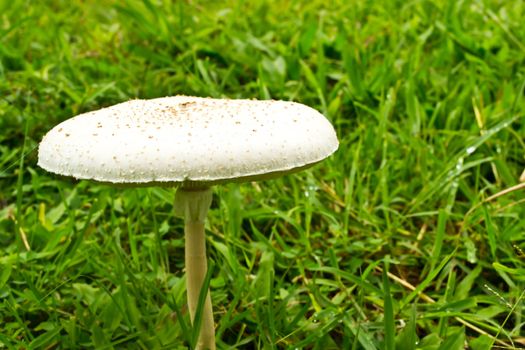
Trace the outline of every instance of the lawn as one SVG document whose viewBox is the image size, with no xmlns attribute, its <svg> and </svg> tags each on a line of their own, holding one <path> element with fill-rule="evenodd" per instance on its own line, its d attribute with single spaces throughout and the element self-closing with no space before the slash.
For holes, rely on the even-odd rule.
<svg viewBox="0 0 525 350">
<path fill-rule="evenodd" d="M 316 108 L 333 123 L 341 143 L 337 153 L 309 170 L 270 181 L 216 186 L 206 229 L 218 348 L 223 349 L 490 349 L 525 349 L 525 193 L 519 181 L 525 162 L 525 2 L 492 0 L 338 1 L 134 1 L 0 0 L 0 349 L 189 349 L 195 336 L 186 307 L 183 223 L 173 212 L 174 188 L 115 188 L 93 182 L 60 178 L 36 167 L 38 143 L 49 128 L 74 115 L 133 99 L 176 95 L 293 100 Z"/>
</svg>

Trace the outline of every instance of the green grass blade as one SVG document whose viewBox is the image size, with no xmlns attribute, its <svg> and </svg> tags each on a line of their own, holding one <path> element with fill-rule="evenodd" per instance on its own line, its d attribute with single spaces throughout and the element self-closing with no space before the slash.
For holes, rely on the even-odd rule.
<svg viewBox="0 0 525 350">
<path fill-rule="evenodd" d="M 395 324 L 393 304 L 392 297 L 390 290 L 390 282 L 387 273 L 389 270 L 389 264 L 385 260 L 383 268 L 383 289 L 384 311 L 384 321 L 385 343 L 385 350 L 395 350 Z"/>
</svg>

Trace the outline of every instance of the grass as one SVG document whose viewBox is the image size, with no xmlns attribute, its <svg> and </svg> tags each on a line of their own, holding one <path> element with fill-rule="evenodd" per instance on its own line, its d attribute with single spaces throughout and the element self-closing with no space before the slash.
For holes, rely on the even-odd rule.
<svg viewBox="0 0 525 350">
<path fill-rule="evenodd" d="M 76 114 L 131 99 L 181 94 L 221 97 L 295 100 L 319 109 L 334 123 L 342 145 L 335 155 L 309 171 L 272 181 L 217 187 L 207 226 L 209 255 L 214 267 L 210 282 L 220 348 L 269 349 L 459 349 L 524 348 L 525 234 L 525 202 L 522 189 L 491 197 L 516 184 L 525 166 L 524 86 L 525 82 L 525 4 L 519 1 L 464 0 L 460 1 L 276 1 L 177 2 L 163 1 L 95 1 L 91 2 L 0 0 L 0 349 L 188 349 L 193 336 L 185 306 L 182 222 L 172 214 L 173 189 L 116 189 L 95 183 L 58 178 L 36 167 L 36 148 L 43 134 L 57 123 Z"/>
</svg>

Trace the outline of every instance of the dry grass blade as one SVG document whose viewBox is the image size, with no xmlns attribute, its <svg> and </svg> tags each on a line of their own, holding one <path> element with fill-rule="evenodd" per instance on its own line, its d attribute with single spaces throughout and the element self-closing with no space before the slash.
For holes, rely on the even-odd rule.
<svg viewBox="0 0 525 350">
<path fill-rule="evenodd" d="M 459 317 L 455 316 L 454 319 L 477 333 L 482 334 L 488 336 L 501 346 L 506 349 L 516 349 L 514 346 L 494 337 L 494 336 L 482 329 L 463 319 Z M 387 272 L 387 276 L 394 281 L 398 283 L 409 290 L 413 291 L 417 288 L 410 283 L 395 275 L 390 272 Z M 422 292 L 418 294 L 420 298 L 428 303 L 433 304 L 437 302 L 434 299 Z M 381 267 L 377 266 L 375 268 L 378 272 L 382 272 L 383 270 Z M 518 339 L 514 340 L 517 341 Z"/>
</svg>

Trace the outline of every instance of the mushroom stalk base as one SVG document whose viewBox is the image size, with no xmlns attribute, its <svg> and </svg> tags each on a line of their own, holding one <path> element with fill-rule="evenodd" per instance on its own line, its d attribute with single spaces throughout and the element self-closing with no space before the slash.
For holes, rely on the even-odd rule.
<svg viewBox="0 0 525 350">
<path fill-rule="evenodd" d="M 207 263 L 204 225 L 206 216 L 212 200 L 212 193 L 210 189 L 186 189 L 182 188 L 177 191 L 175 199 L 175 208 L 176 214 L 184 217 L 185 223 L 185 259 L 187 282 L 187 295 L 189 311 L 192 325 L 194 322 L 200 292 L 207 272 Z M 201 324 L 198 341 L 196 347 L 197 350 L 215 350 L 215 333 L 211 300 L 209 289 L 208 290 L 201 316 Z"/>
</svg>

